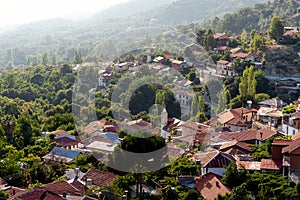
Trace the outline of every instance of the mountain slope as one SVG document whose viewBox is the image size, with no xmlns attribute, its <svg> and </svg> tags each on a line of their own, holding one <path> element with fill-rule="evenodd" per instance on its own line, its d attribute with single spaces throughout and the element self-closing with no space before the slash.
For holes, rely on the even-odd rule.
<svg viewBox="0 0 300 200">
<path fill-rule="evenodd" d="M 299 24 L 300 17 L 297 13 L 297 9 L 300 5 L 300 0 L 274 0 L 272 3 L 270 2 L 255 5 L 253 8 L 243 8 L 234 13 L 224 15 L 224 16 L 221 20 L 216 18 L 205 24 L 205 27 L 215 30 L 217 32 L 224 32 L 226 31 L 233 34 L 241 34 L 242 30 L 244 29 L 249 32 L 253 29 L 256 29 L 264 33 L 268 28 L 272 17 L 276 15 L 279 16 L 287 22 L 286 25 L 300 26 L 300 22 Z"/>
<path fill-rule="evenodd" d="M 264 2 L 267 0 L 247 0 L 243 1 L 237 0 L 226 0 L 222 1 L 216 0 L 165 0 L 161 1 L 157 0 L 132 0 L 132 1 L 115 6 L 108 9 L 89 19 L 82 21 L 75 21 L 58 19 L 46 21 L 25 25 L 18 28 L 14 31 L 0 35 L 0 65 L 12 67 L 14 65 L 25 65 L 28 63 L 37 64 L 42 62 L 42 57 L 46 54 L 51 65 L 52 61 L 61 62 L 72 62 L 76 50 L 80 50 L 82 54 L 83 58 L 88 56 L 94 60 L 101 58 L 101 52 L 94 53 L 94 48 L 107 39 L 128 30 L 132 30 L 140 27 L 153 26 L 162 26 L 171 29 L 182 23 L 188 23 L 194 21 L 204 20 L 215 16 L 219 16 L 227 12 L 233 11 L 241 7 L 252 5 L 257 2 Z M 89 56 L 92 52 L 93 56 Z"/>
</svg>

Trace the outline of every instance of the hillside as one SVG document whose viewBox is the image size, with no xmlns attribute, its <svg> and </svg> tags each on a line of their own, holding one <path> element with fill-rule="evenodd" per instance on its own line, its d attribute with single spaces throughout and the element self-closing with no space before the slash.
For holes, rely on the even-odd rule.
<svg viewBox="0 0 300 200">
<path fill-rule="evenodd" d="M 257 2 L 258 3 L 266 2 L 266 0 L 246 0 L 242 1 L 236 0 L 225 0 L 221 1 L 217 0 L 177 0 L 156 10 L 155 10 L 150 13 L 146 13 L 146 15 L 150 15 L 155 18 L 161 23 L 166 24 L 178 25 L 184 23 L 188 23 L 198 21 L 204 21 L 209 19 L 213 17 L 222 17 L 224 14 L 233 12 L 241 8 L 254 6 Z"/>
<path fill-rule="evenodd" d="M 296 46 L 276 45 L 270 45 L 262 49 L 264 53 L 266 56 L 266 64 L 264 67 L 265 74 L 268 76 L 279 77 L 300 77 L 300 70 L 299 66 L 300 60 L 298 54 L 297 56 L 297 52 L 300 52 L 300 48 Z"/>
<path fill-rule="evenodd" d="M 234 13 L 224 15 L 224 17 L 220 19 L 219 18 L 215 18 L 204 24 L 204 27 L 209 28 L 218 32 L 227 32 L 233 34 L 241 34 L 242 30 L 244 29 L 249 32 L 253 29 L 257 29 L 261 32 L 265 32 L 268 28 L 272 17 L 276 15 L 279 16 L 286 21 L 286 25 L 298 26 L 300 25 L 299 21 L 300 17 L 299 13 L 297 13 L 297 9 L 300 5 L 300 0 L 274 0 L 273 2 L 269 2 L 260 4 L 256 4 L 253 8 L 243 8 Z"/>
<path fill-rule="evenodd" d="M 72 62 L 76 51 L 80 50 L 83 58 L 88 57 L 97 60 L 101 59 L 101 54 L 95 54 L 93 53 L 96 46 L 117 34 L 140 27 L 150 26 L 163 26 L 171 29 L 180 24 L 195 21 L 202 21 L 217 15 L 220 16 L 227 12 L 231 12 L 239 8 L 251 5 L 258 2 L 265 2 L 265 0 L 249 0 L 245 1 L 235 0 L 218 1 L 218 0 L 205 1 L 191 0 L 180 0 L 174 1 L 166 0 L 162 1 L 138 0 L 132 0 L 132 1 L 112 7 L 100 13 L 89 19 L 81 21 L 75 21 L 59 19 L 50 20 L 24 25 L 19 27 L 13 31 L 0 34 L 0 65 L 9 69 L 26 65 L 29 63 L 35 65 L 42 62 L 42 58 L 49 63 L 54 65 L 60 62 Z"/>
</svg>

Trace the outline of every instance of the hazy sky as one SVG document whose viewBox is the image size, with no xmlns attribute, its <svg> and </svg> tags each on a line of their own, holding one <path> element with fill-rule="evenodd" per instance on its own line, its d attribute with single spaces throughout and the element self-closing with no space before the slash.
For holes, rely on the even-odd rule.
<svg viewBox="0 0 300 200">
<path fill-rule="evenodd" d="M 85 16 L 88 14 L 93 14 L 102 9 L 118 3 L 127 1 L 129 0 L 6 0 L 1 3 L 0 10 L 0 27 L 11 25 L 19 24 L 47 19 L 60 17 L 69 18 L 75 16 Z"/>
</svg>

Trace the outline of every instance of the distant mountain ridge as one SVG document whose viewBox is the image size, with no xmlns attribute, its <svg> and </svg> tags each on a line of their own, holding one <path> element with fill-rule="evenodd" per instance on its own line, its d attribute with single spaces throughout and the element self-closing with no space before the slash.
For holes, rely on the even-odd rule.
<svg viewBox="0 0 300 200">
<path fill-rule="evenodd" d="M 84 58 L 90 55 L 98 44 L 107 39 L 122 32 L 140 27 L 145 27 L 150 25 L 167 27 L 171 29 L 183 23 L 188 23 L 196 21 L 201 21 L 230 12 L 232 12 L 242 7 L 251 6 L 258 2 L 264 2 L 267 0 L 247 0 L 243 1 L 237 0 L 175 0 L 134 0 L 108 8 L 88 20 L 77 21 L 58 19 L 54 19 L 23 25 L 19 27 L 14 31 L 0 34 L 0 65 L 5 66 L 21 65 L 41 63 L 43 56 L 48 56 L 49 64 L 53 59 L 57 62 L 72 62 L 76 51 L 80 50 Z M 102 54 L 97 54 L 92 58 L 98 61 Z"/>
</svg>

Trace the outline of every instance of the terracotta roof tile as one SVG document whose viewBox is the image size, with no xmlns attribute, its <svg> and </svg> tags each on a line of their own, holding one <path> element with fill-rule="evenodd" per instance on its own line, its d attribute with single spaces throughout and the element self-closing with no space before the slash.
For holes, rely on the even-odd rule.
<svg viewBox="0 0 300 200">
<path fill-rule="evenodd" d="M 57 142 L 60 146 L 65 147 L 76 145 L 79 143 L 75 140 L 70 139 L 72 138 L 64 137 L 60 137 L 62 138 L 57 138 L 53 139 L 53 142 Z"/>
<path fill-rule="evenodd" d="M 241 58 L 245 58 L 250 54 L 247 53 L 240 52 L 232 54 L 229 56 L 232 58 L 238 58 L 236 57 Z"/>
<path fill-rule="evenodd" d="M 236 164 L 240 170 L 240 165 L 244 167 L 247 170 L 260 171 L 261 169 L 261 162 L 255 161 L 242 161 L 238 160 L 237 159 Z"/>
<path fill-rule="evenodd" d="M 76 188 L 72 185 L 66 181 L 62 180 L 63 181 L 58 181 L 51 183 L 47 184 L 43 186 L 42 187 L 48 190 L 58 194 L 61 195 L 65 193 L 71 195 L 80 196 L 81 194 L 80 190 Z"/>
<path fill-rule="evenodd" d="M 250 146 L 246 143 L 238 141 L 234 140 L 236 141 L 233 141 L 222 144 L 219 150 L 226 151 L 230 148 L 234 147 L 235 146 L 239 147 L 245 150 L 250 153 L 252 151 Z"/>
<path fill-rule="evenodd" d="M 117 175 L 114 174 L 110 172 L 107 172 L 94 169 L 90 169 L 83 177 L 82 180 L 86 181 L 88 179 L 92 179 L 92 184 L 100 187 L 105 184 L 111 184 L 116 177 Z"/>
<path fill-rule="evenodd" d="M 222 152 L 216 151 L 210 151 L 208 152 L 199 152 L 195 154 L 194 153 L 193 159 L 196 160 L 200 160 L 202 166 L 207 167 L 213 167 L 222 168 L 226 166 L 231 162 L 235 160 L 231 155 Z"/>
<path fill-rule="evenodd" d="M 300 132 L 297 133 L 292 136 L 292 140 L 296 140 L 300 139 Z"/>
<path fill-rule="evenodd" d="M 70 133 L 64 130 L 57 130 L 53 132 L 54 134 L 59 135 L 64 134 L 68 134 Z"/>
<path fill-rule="evenodd" d="M 282 166 L 282 162 L 279 160 L 266 159 L 262 159 L 261 162 L 261 169 L 264 170 L 280 170 Z"/>
<path fill-rule="evenodd" d="M 27 191 L 27 190 L 22 189 L 17 187 L 11 186 L 9 187 L 4 189 L 3 191 L 8 194 L 9 194 L 9 196 L 17 195 L 23 193 Z"/>
<path fill-rule="evenodd" d="M 220 193 L 220 195 L 224 195 L 227 193 L 231 193 L 231 189 L 226 186 L 221 182 L 219 177 L 216 175 L 212 173 L 208 173 L 200 177 L 196 177 L 195 180 L 195 187 L 203 197 L 207 200 L 214 200 Z"/>
<path fill-rule="evenodd" d="M 273 130 L 265 129 L 262 129 L 258 130 L 248 130 L 237 132 L 224 132 L 222 133 L 223 135 L 228 137 L 229 138 L 237 140 L 237 141 L 241 141 L 246 142 L 252 140 L 257 140 L 264 141 L 269 138 L 277 134 L 277 132 Z"/>
<path fill-rule="evenodd" d="M 76 181 L 70 184 L 73 186 L 78 190 L 80 190 L 78 191 L 82 194 L 84 194 L 86 189 L 84 183 L 83 185 L 80 181 Z"/>
<path fill-rule="evenodd" d="M 4 179 L 0 177 L 0 185 L 7 185 L 7 183 Z"/>
<path fill-rule="evenodd" d="M 47 200 L 61 200 L 65 199 L 63 198 L 57 194 L 44 188 L 40 187 L 36 187 L 32 189 L 20 194 L 15 195 L 8 199 L 15 200 L 13 199 L 22 200 L 36 200 L 40 199 Z"/>
<path fill-rule="evenodd" d="M 285 147 L 282 149 L 282 153 L 288 153 L 294 155 L 300 155 L 300 140 L 296 140 L 292 141 L 289 145 L 290 146 Z"/>
</svg>

